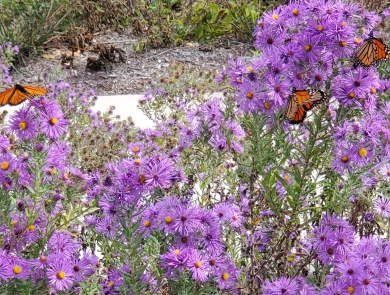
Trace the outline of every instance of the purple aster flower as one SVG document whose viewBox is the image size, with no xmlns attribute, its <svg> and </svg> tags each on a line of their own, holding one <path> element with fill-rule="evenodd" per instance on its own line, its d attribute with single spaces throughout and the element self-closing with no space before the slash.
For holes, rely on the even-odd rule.
<svg viewBox="0 0 390 295">
<path fill-rule="evenodd" d="M 337 271 L 341 273 L 342 279 L 347 280 L 355 280 L 359 277 L 358 276 L 362 274 L 364 270 L 364 266 L 363 262 L 359 259 L 355 258 L 351 258 L 342 263 L 338 263 L 336 266 Z"/>
<path fill-rule="evenodd" d="M 224 222 L 229 220 L 229 212 L 230 208 L 228 204 L 224 203 L 220 203 L 216 205 L 215 206 L 212 211 L 212 215 L 218 220 L 221 222 Z"/>
<path fill-rule="evenodd" d="M 333 231 L 331 227 L 325 224 L 321 224 L 321 225 L 315 228 L 314 231 L 314 237 L 312 240 L 313 247 L 316 249 L 326 249 L 332 242 L 331 243 L 331 239 L 333 236 Z"/>
<path fill-rule="evenodd" d="M 173 270 L 180 272 L 186 270 L 192 253 L 193 249 L 188 247 L 184 248 L 185 247 L 171 247 L 168 252 L 162 255 L 161 256 L 161 263 L 162 267 L 167 269 L 166 277 L 170 278 Z"/>
<path fill-rule="evenodd" d="M 28 261 L 18 257 L 12 256 L 14 257 L 8 257 L 7 270 L 8 268 L 8 278 L 18 278 L 22 280 L 26 279 L 31 275 L 29 262 Z"/>
<path fill-rule="evenodd" d="M 358 275 L 358 279 L 356 281 L 360 282 L 361 290 L 362 294 L 378 294 L 380 281 L 375 275 L 376 274 L 367 271 Z"/>
<path fill-rule="evenodd" d="M 186 208 L 185 206 L 181 205 L 176 208 L 178 209 L 177 210 L 175 216 L 175 222 L 174 229 L 179 233 L 182 235 L 187 235 L 199 225 L 199 221 L 195 216 L 195 209 L 193 208 Z"/>
<path fill-rule="evenodd" d="M 2 155 L 0 153 L 0 175 L 4 176 L 7 173 L 14 171 L 14 170 L 17 166 L 17 160 L 10 154 L 9 153 Z"/>
<path fill-rule="evenodd" d="M 387 198 L 379 196 L 375 201 L 373 205 L 375 211 L 380 215 L 386 218 L 390 217 L 390 200 L 387 199 Z"/>
<path fill-rule="evenodd" d="M 342 146 L 344 147 L 335 147 L 335 159 L 331 162 L 331 166 L 337 173 L 341 174 L 341 175 L 345 173 L 345 171 L 351 172 L 352 170 L 353 158 L 353 151 L 354 151 L 353 147 L 346 147 Z"/>
<path fill-rule="evenodd" d="M 128 151 L 129 151 L 133 154 L 137 155 L 142 153 L 143 149 L 144 149 L 143 144 L 139 143 L 130 143 L 128 146 Z"/>
<path fill-rule="evenodd" d="M 72 239 L 70 235 L 66 232 L 56 231 L 51 237 L 47 244 L 48 248 L 53 253 L 62 255 L 66 257 L 70 257 L 77 253 L 80 247 L 80 243 Z"/>
<path fill-rule="evenodd" d="M 151 159 L 143 166 L 142 170 L 145 177 L 145 184 L 152 189 L 156 187 L 165 188 L 169 188 L 171 185 L 171 180 L 174 174 L 174 163 L 168 158 L 160 156 L 156 156 Z"/>
<path fill-rule="evenodd" d="M 280 277 L 282 278 L 273 279 L 272 281 L 268 281 L 264 284 L 263 289 L 264 295 L 293 295 L 297 294 L 298 290 L 298 285 L 295 279 L 285 278 L 287 277 Z"/>
<path fill-rule="evenodd" d="M 213 99 L 203 104 L 201 108 L 202 112 L 202 116 L 206 122 L 212 122 L 214 125 L 214 122 L 219 121 L 223 119 L 222 109 L 222 105 L 221 101 L 218 97 L 214 97 Z"/>
<path fill-rule="evenodd" d="M 256 38 L 255 42 L 254 43 L 255 48 L 258 49 L 262 50 L 267 54 L 274 52 L 279 52 L 282 47 L 283 47 L 283 43 L 285 39 L 285 31 L 280 32 L 277 32 L 274 28 L 270 27 L 265 27 L 265 28 L 254 33 Z"/>
<path fill-rule="evenodd" d="M 347 285 L 345 282 L 341 281 L 337 281 L 333 282 L 330 282 L 326 284 L 325 289 L 322 290 L 320 294 L 323 295 L 328 295 L 343 294 L 345 293 L 347 289 Z"/>
<path fill-rule="evenodd" d="M 378 257 L 379 269 L 383 272 L 387 274 L 389 274 L 390 268 L 390 251 L 389 244 L 385 243 L 381 248 L 380 246 L 377 255 Z"/>
<path fill-rule="evenodd" d="M 209 141 L 208 141 L 211 146 L 218 151 L 223 151 L 226 149 L 227 145 L 226 137 L 221 133 L 219 131 L 218 133 L 214 133 L 211 137 Z"/>
<path fill-rule="evenodd" d="M 244 80 L 237 91 L 235 100 L 239 108 L 246 112 L 254 112 L 259 110 L 260 101 L 265 98 L 265 94 L 262 90 L 262 86 L 258 83 L 252 83 L 254 82 Z"/>
<path fill-rule="evenodd" d="M 156 204 L 156 208 L 158 211 L 158 218 L 159 222 L 158 227 L 159 229 L 168 233 L 174 233 L 175 231 L 174 229 L 176 221 L 174 218 L 175 214 L 175 209 L 166 209 L 159 204 Z"/>
<path fill-rule="evenodd" d="M 0 135 L 0 147 L 1 153 L 7 153 L 9 151 L 10 147 L 10 142 L 8 138 L 2 135 Z"/>
<path fill-rule="evenodd" d="M 208 275 L 208 267 L 207 262 L 203 257 L 198 251 L 194 250 L 189 258 L 188 263 L 188 267 L 189 269 L 192 273 L 192 277 L 194 280 L 198 280 L 202 282 L 206 282 Z"/>
<path fill-rule="evenodd" d="M 300 49 L 299 56 L 300 59 L 307 61 L 312 64 L 315 64 L 320 58 L 321 52 L 322 52 L 324 48 L 316 41 L 310 36 L 305 34 L 301 34 L 299 38 Z"/>
<path fill-rule="evenodd" d="M 362 167 L 372 162 L 374 155 L 374 150 L 372 146 L 366 146 L 368 145 L 363 143 L 361 144 L 355 144 L 353 147 L 352 160 L 357 167 Z"/>
<path fill-rule="evenodd" d="M 51 108 L 46 110 L 48 111 L 46 112 L 41 112 L 40 115 L 40 127 L 42 132 L 46 134 L 46 136 L 53 140 L 57 139 L 58 138 L 62 135 L 66 133 L 66 127 L 68 123 L 60 109 Z"/>
<path fill-rule="evenodd" d="M 105 216 L 99 220 L 96 226 L 96 231 L 102 234 L 106 237 L 110 239 L 114 237 L 115 237 L 117 230 L 117 224 L 113 222 L 113 219 L 108 216 Z"/>
<path fill-rule="evenodd" d="M 269 100 L 273 102 L 275 105 L 279 107 L 284 105 L 286 100 L 285 98 L 287 97 L 288 89 L 290 86 L 289 81 L 285 80 L 282 80 L 278 77 L 269 77 L 267 87 L 268 91 L 267 93 Z"/>
<path fill-rule="evenodd" d="M 387 181 L 385 182 L 390 182 L 390 164 L 386 163 L 387 164 L 382 165 L 380 169 L 379 168 L 379 172 L 382 176 L 383 180 Z"/>
<path fill-rule="evenodd" d="M 235 288 L 235 282 L 237 278 L 238 274 L 238 270 L 237 269 L 232 263 L 228 263 L 228 264 L 223 265 L 217 277 L 216 277 L 219 289 L 231 289 Z"/>
<path fill-rule="evenodd" d="M 89 270 L 90 272 L 90 262 L 88 259 L 84 259 L 78 260 L 80 259 L 74 259 L 73 261 L 72 259 L 73 276 L 74 280 L 80 282 L 84 281 L 86 279 L 86 275 Z"/>
<path fill-rule="evenodd" d="M 32 113 L 23 108 L 15 112 L 10 118 L 9 125 L 9 129 L 16 133 L 19 139 L 24 140 L 29 140 L 33 139 L 36 135 L 36 131 L 37 127 L 33 116 Z"/>
<path fill-rule="evenodd" d="M 355 240 L 354 239 L 354 231 L 350 228 L 339 228 L 335 230 L 333 235 L 330 240 L 331 240 L 331 243 L 335 245 L 337 250 L 337 253 L 340 254 L 344 255 L 348 252 L 349 252 L 353 245 Z"/>
<path fill-rule="evenodd" d="M 37 259 L 33 259 L 29 261 L 31 266 L 34 267 L 35 270 L 40 268 L 45 269 L 48 267 L 49 263 L 51 263 L 55 260 L 59 259 L 60 257 L 60 255 L 56 254 L 50 254 L 48 255 L 42 255 L 38 258 Z"/>
<path fill-rule="evenodd" d="M 222 252 L 224 248 L 224 246 L 221 240 L 221 234 L 220 229 L 215 227 L 216 228 L 211 228 L 206 231 L 205 232 L 198 240 L 201 245 L 208 251 L 213 254 Z"/>
<path fill-rule="evenodd" d="M 390 7 L 388 8 L 382 12 L 383 16 L 387 17 L 385 18 L 390 18 Z"/>
<path fill-rule="evenodd" d="M 47 275 L 49 280 L 49 283 L 57 290 L 61 291 L 69 289 L 73 284 L 74 280 L 73 276 L 72 267 L 69 261 L 60 259 L 58 259 L 51 263 L 47 271 Z"/>
<path fill-rule="evenodd" d="M 366 222 L 370 222 L 374 220 L 374 215 L 372 213 L 369 212 L 365 213 L 364 218 L 364 219 Z"/>
<path fill-rule="evenodd" d="M 307 73 L 308 85 L 312 88 L 322 88 L 324 87 L 327 80 L 328 80 L 329 76 L 326 71 L 318 67 L 316 67 L 312 69 Z"/>
<path fill-rule="evenodd" d="M 0 281 L 5 280 L 9 277 L 9 272 L 8 270 L 9 264 L 7 256 L 2 253 L 0 253 Z"/>
<path fill-rule="evenodd" d="M 237 153 L 240 154 L 244 152 L 244 147 L 240 144 L 237 142 L 233 142 L 235 141 L 231 142 L 230 147 L 230 148 L 232 151 Z"/>
</svg>

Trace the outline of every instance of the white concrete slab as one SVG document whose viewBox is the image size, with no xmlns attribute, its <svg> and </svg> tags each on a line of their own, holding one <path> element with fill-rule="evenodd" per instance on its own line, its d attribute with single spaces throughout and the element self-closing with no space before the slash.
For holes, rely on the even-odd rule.
<svg viewBox="0 0 390 295">
<path fill-rule="evenodd" d="M 98 111 L 104 112 L 108 110 L 110 106 L 115 106 L 114 115 L 120 115 L 122 120 L 126 119 L 128 116 L 132 117 L 134 124 L 142 129 L 153 126 L 153 122 L 146 117 L 141 110 L 137 108 L 138 102 L 142 95 L 114 95 L 112 96 L 99 96 L 93 109 L 94 111 Z"/>
</svg>

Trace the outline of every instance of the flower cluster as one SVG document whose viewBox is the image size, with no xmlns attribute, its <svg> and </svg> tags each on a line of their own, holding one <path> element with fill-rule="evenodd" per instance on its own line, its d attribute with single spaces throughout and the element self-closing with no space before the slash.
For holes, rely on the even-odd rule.
<svg viewBox="0 0 390 295">
<path fill-rule="evenodd" d="M 56 290 L 64 290 L 69 289 L 75 282 L 83 282 L 90 276 L 94 274 L 98 263 L 98 258 L 94 255 L 88 253 L 84 253 L 80 256 L 81 245 L 71 237 L 67 232 L 55 231 L 48 242 L 46 251 L 41 253 L 39 258 L 25 259 L 16 255 L 10 251 L 5 251 L 0 254 L 0 264 L 1 266 L 0 279 L 5 285 L 9 280 L 17 278 L 23 280 L 31 278 L 35 284 L 43 280 L 47 280 L 49 285 Z M 34 225 L 30 225 L 22 238 L 27 239 L 30 243 L 36 241 L 39 236 L 38 229 Z M 21 225 L 14 216 L 13 224 L 15 228 L 14 232 L 22 233 Z"/>
<path fill-rule="evenodd" d="M 242 224 L 242 218 L 240 208 L 232 203 L 220 203 L 210 210 L 206 210 L 198 206 L 191 205 L 188 200 L 175 197 L 168 197 L 161 200 L 154 205 L 149 207 L 144 212 L 139 230 L 143 232 L 144 236 L 148 236 L 155 231 L 160 231 L 166 233 L 166 240 L 173 239 L 173 245 L 168 249 L 168 253 L 161 255 L 161 266 L 167 270 L 166 274 L 168 278 L 172 277 L 177 278 L 181 276 L 184 271 L 190 271 L 194 280 L 204 282 L 211 278 L 216 278 L 218 285 L 221 289 L 230 289 L 235 287 L 235 281 L 238 275 L 238 271 L 231 259 L 225 253 L 226 245 L 224 245 L 223 234 L 224 227 L 228 226 L 234 229 L 239 229 Z"/>
</svg>

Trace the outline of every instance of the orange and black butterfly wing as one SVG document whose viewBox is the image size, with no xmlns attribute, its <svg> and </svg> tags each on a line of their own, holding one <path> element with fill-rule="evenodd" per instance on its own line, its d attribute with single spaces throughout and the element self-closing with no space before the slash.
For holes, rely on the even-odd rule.
<svg viewBox="0 0 390 295">
<path fill-rule="evenodd" d="M 288 103 L 285 114 L 285 119 L 288 123 L 293 124 L 297 124 L 302 123 L 306 116 L 306 111 L 303 107 L 299 105 L 294 94 L 290 95 L 288 99 Z"/>
<path fill-rule="evenodd" d="M 2 106 L 7 105 L 9 101 L 13 96 L 15 94 L 16 90 L 15 88 L 10 88 L 0 93 L 0 106 Z"/>
<path fill-rule="evenodd" d="M 48 91 L 46 88 L 30 85 L 24 85 L 22 86 L 30 95 L 35 96 L 45 96 Z"/>
<path fill-rule="evenodd" d="M 356 68 L 356 66 L 369 67 L 377 63 L 377 51 L 376 46 L 377 46 L 373 39 L 375 38 L 368 38 L 363 44 L 356 53 L 354 57 L 354 64 Z"/>
<path fill-rule="evenodd" d="M 29 85 L 23 85 L 16 84 L 15 87 L 15 91 L 11 97 L 10 98 L 8 102 L 9 105 L 17 105 L 21 103 L 27 99 L 29 99 L 36 96 L 42 96 L 46 94 L 47 93 L 47 89 L 41 87 Z"/>
<path fill-rule="evenodd" d="M 310 110 L 327 99 L 327 97 L 323 91 L 319 90 L 294 90 L 294 95 L 298 104 L 298 105 L 303 106 L 306 110 Z"/>
<path fill-rule="evenodd" d="M 378 62 L 385 59 L 390 60 L 390 51 L 386 44 L 384 44 L 381 40 L 374 38 L 373 39 L 374 44 L 376 44 L 376 62 Z"/>
<path fill-rule="evenodd" d="M 319 90 L 297 90 L 293 87 L 293 94 L 289 98 L 288 105 L 286 111 L 285 119 L 292 124 L 297 124 L 302 122 L 306 117 L 306 112 L 310 110 L 319 104 L 327 99 L 326 95 L 323 91 Z"/>
<path fill-rule="evenodd" d="M 305 120 L 307 112 L 304 107 L 300 106 L 298 106 L 296 113 L 294 115 L 289 121 L 290 124 L 297 124 L 301 123 Z"/>
</svg>

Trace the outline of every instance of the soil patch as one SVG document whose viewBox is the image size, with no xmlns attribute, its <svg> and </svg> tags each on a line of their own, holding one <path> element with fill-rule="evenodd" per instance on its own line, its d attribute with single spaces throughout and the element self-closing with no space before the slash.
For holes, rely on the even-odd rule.
<svg viewBox="0 0 390 295">
<path fill-rule="evenodd" d="M 24 61 L 24 65 L 19 68 L 13 75 L 15 83 L 40 85 L 44 84 L 44 76 L 47 71 L 54 66 L 62 66 L 68 77 L 68 82 L 74 85 L 79 83 L 88 88 L 94 89 L 97 95 L 134 94 L 140 94 L 145 92 L 147 81 L 154 78 L 156 72 L 162 75 L 166 73 L 171 62 L 180 62 L 201 70 L 207 70 L 214 69 L 220 71 L 227 63 L 227 59 L 239 56 L 251 56 L 252 44 L 230 41 L 226 39 L 217 41 L 212 44 L 202 45 L 195 43 L 185 43 L 183 47 L 153 49 L 147 48 L 142 52 L 135 51 L 134 47 L 139 43 L 139 39 L 133 37 L 129 34 L 120 35 L 116 33 L 109 34 L 94 36 L 89 45 L 82 51 L 75 51 L 73 57 L 67 43 L 54 39 L 45 45 L 46 49 L 43 55 L 29 58 Z M 95 61 L 100 58 L 97 48 L 105 47 L 109 49 L 112 45 L 115 49 L 112 54 L 123 54 L 125 61 L 111 62 L 103 59 L 103 64 Z M 94 70 L 87 68 L 87 64 L 95 66 Z"/>
</svg>

